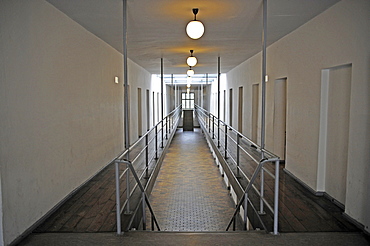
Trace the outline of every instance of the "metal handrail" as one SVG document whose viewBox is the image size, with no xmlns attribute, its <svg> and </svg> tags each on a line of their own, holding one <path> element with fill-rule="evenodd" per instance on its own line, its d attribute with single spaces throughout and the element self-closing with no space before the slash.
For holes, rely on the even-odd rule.
<svg viewBox="0 0 370 246">
<path fill-rule="evenodd" d="M 181 110 L 181 105 L 179 106 L 168 114 L 164 119 L 160 121 L 146 132 L 145 134 L 138 139 L 127 149 L 122 152 L 117 158 L 117 159 L 121 159 L 125 157 L 126 154 L 127 156 L 127 152 L 132 151 L 145 137 L 153 132 L 156 127 L 158 130 L 158 126 L 160 126 L 162 122 L 163 121 L 170 117 L 175 116 L 179 116 L 179 110 Z M 173 120 L 172 122 L 174 122 Z M 172 125 L 173 127 L 173 124 Z"/>
<path fill-rule="evenodd" d="M 235 222 L 236 216 L 239 212 L 241 206 L 244 206 L 244 229 L 246 229 L 247 217 L 247 208 L 248 204 L 252 205 L 251 201 L 248 198 L 248 194 L 252 188 L 259 197 L 260 203 L 260 208 L 257 215 L 260 221 L 262 221 L 260 216 L 264 214 L 264 204 L 269 209 L 274 216 L 274 223 L 273 234 L 278 234 L 278 203 L 279 181 L 279 157 L 267 150 L 263 148 L 224 122 L 220 120 L 214 115 L 197 105 L 195 105 L 196 114 L 199 122 L 203 127 L 202 127 L 212 138 L 214 142 L 217 142 L 217 147 L 224 150 L 224 160 L 229 159 L 228 165 L 230 166 L 230 162 L 237 167 L 235 177 L 244 177 L 248 184 L 243 192 L 243 196 L 239 200 L 238 205 L 232 218 L 226 230 L 230 227 L 231 223 Z M 264 174 L 265 172 L 275 180 L 274 195 L 274 206 L 270 205 L 264 196 Z M 242 170 L 240 161 L 240 149 L 256 164 L 253 174 L 250 177 Z M 275 163 L 275 174 L 272 174 L 271 172 L 264 168 L 264 164 L 268 162 Z M 236 155 L 228 146 L 229 140 L 236 145 Z M 241 141 L 250 148 L 253 148 L 259 157 L 255 157 L 256 153 L 252 153 L 239 142 Z M 260 190 L 256 187 L 255 182 L 258 175 L 260 175 Z M 236 136 L 236 140 L 231 136 L 231 132 Z M 235 159 L 233 156 L 234 153 Z"/>
<path fill-rule="evenodd" d="M 157 147 L 164 148 L 164 143 L 168 138 L 168 134 L 173 134 L 173 131 L 176 130 L 181 114 L 182 107 L 180 105 L 166 116 L 159 122 L 150 129 L 127 149 L 120 154 L 114 161 L 115 162 L 116 196 L 116 206 L 117 234 L 122 234 L 121 221 L 121 215 L 125 209 L 127 214 L 131 213 L 130 206 L 130 200 L 137 189 L 138 186 L 141 191 L 142 195 L 143 216 L 142 220 L 143 224 L 143 229 L 146 230 L 145 206 L 147 205 L 152 215 L 152 223 L 156 223 L 158 231 L 159 227 L 145 192 L 146 188 L 142 185 L 141 180 L 150 178 L 149 170 L 157 163 L 152 160 L 158 160 L 158 155 L 160 151 Z M 120 188 L 121 180 L 125 177 L 126 179 L 126 199 L 121 206 L 121 192 Z M 133 188 L 131 188 L 130 177 L 132 175 L 136 182 Z M 120 164 L 126 164 L 126 168 L 122 171 L 120 171 Z M 135 150 L 139 150 L 132 156 L 128 155 Z M 138 175 L 137 171 L 141 171 L 141 175 Z M 152 230 L 154 230 L 154 226 L 152 226 Z M 134 166 L 137 166 L 135 171 Z M 143 167 L 139 167 L 141 164 Z"/>
<path fill-rule="evenodd" d="M 117 167 L 119 163 L 125 163 L 130 169 L 142 193 L 142 199 L 143 219 L 143 230 L 146 230 L 146 214 L 145 216 L 146 210 L 147 205 L 153 218 L 153 220 L 157 227 L 157 230 L 160 231 L 160 228 L 156 218 L 154 214 L 154 212 L 151 206 L 147 195 L 144 188 L 141 183 L 140 178 L 138 177 L 136 172 L 131 162 L 127 160 L 118 160 L 116 161 Z"/>
<path fill-rule="evenodd" d="M 254 142 L 249 138 L 247 137 L 231 126 L 227 124 L 223 121 L 222 120 L 218 120 L 216 116 L 202 108 L 197 105 L 195 105 L 195 109 L 200 111 L 203 115 L 208 117 L 211 118 L 212 116 L 213 120 L 213 123 L 215 120 L 213 119 L 217 119 L 217 121 L 213 124 L 216 126 L 218 125 L 217 122 L 219 122 L 223 125 L 226 125 L 230 131 L 234 132 L 240 135 L 242 139 L 246 141 L 250 146 L 254 146 L 256 149 L 258 151 L 262 153 L 263 152 L 265 156 L 272 157 L 270 158 L 278 157 L 273 153 L 266 149 L 262 148 L 261 147 L 261 146 Z M 213 135 L 214 133 L 216 131 L 213 131 Z"/>
</svg>

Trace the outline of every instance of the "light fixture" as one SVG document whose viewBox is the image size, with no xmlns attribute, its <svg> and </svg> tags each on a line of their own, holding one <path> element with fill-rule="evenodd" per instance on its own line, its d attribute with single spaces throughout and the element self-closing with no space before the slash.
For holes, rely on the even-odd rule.
<svg viewBox="0 0 370 246">
<path fill-rule="evenodd" d="M 187 75 L 190 77 L 194 75 L 194 69 L 193 71 L 191 67 L 190 66 L 188 71 L 187 69 Z"/>
<path fill-rule="evenodd" d="M 189 89 L 191 86 L 191 80 L 192 80 L 190 76 L 188 76 L 187 79 L 187 88 Z"/>
<path fill-rule="evenodd" d="M 197 58 L 193 56 L 193 50 L 190 50 L 190 55 L 187 59 L 187 65 L 191 67 L 195 66 L 197 63 Z"/>
<path fill-rule="evenodd" d="M 198 8 L 195 8 L 192 10 L 194 14 L 194 20 L 189 22 L 186 27 L 186 32 L 188 36 L 192 39 L 199 39 L 204 33 L 204 27 L 203 23 L 197 20 L 196 21 L 196 16 L 199 10 Z"/>
</svg>

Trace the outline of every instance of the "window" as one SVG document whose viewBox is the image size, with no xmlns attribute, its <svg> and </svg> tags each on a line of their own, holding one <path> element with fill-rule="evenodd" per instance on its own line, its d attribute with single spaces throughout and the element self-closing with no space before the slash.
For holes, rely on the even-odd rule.
<svg viewBox="0 0 370 246">
<path fill-rule="evenodd" d="M 188 92 L 190 93 L 183 92 L 182 95 L 182 107 L 185 109 L 194 109 L 194 92 Z"/>
</svg>

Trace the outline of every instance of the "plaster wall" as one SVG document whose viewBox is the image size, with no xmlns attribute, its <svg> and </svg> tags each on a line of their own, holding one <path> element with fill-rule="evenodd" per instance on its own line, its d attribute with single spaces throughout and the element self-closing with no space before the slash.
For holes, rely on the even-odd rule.
<svg viewBox="0 0 370 246">
<path fill-rule="evenodd" d="M 123 77 L 121 54 L 46 2 L 41 0 L 25 1 L 0 1 L 0 45 L 1 50 L 0 71 L 0 140 L 1 185 L 2 191 L 2 230 L 5 245 L 9 244 L 29 228 L 66 196 L 105 166 L 122 150 L 123 137 L 123 84 L 114 84 L 114 76 Z"/>
<path fill-rule="evenodd" d="M 238 119 L 239 87 L 243 87 L 243 102 L 244 106 L 243 109 L 242 114 L 244 118 L 242 126 L 243 131 L 241 132 L 247 137 L 251 138 L 252 130 L 252 84 L 259 84 L 261 80 L 261 59 L 259 54 L 244 62 L 226 74 L 226 86 L 222 84 L 221 87 L 227 90 L 227 96 L 226 101 L 229 105 L 230 89 L 232 89 L 233 97 L 232 127 L 237 129 L 238 125 Z M 229 116 L 230 112 L 227 110 L 227 121 L 229 124 Z M 261 131 L 258 129 L 258 133 Z"/>
<path fill-rule="evenodd" d="M 323 167 L 319 166 L 318 157 L 320 124 L 322 71 L 326 69 L 350 64 L 352 68 L 351 86 L 350 98 L 348 160 L 342 160 L 348 165 L 345 204 L 345 212 L 352 218 L 364 225 L 365 230 L 369 231 L 370 221 L 370 213 L 367 208 L 370 201 L 370 181 L 368 177 L 370 169 L 370 112 L 370 75 L 370 47 L 369 43 L 370 37 L 369 21 L 370 11 L 370 1 L 362 0 L 353 1 L 343 0 L 267 48 L 267 72 L 269 79 L 266 85 L 266 148 L 274 152 L 274 126 L 274 81 L 283 78 L 287 78 L 287 145 L 286 168 L 315 191 L 325 191 L 321 173 Z M 245 117 L 242 133 L 251 138 L 252 90 L 252 85 L 261 81 L 261 54 L 259 53 L 227 73 L 227 88 L 233 88 L 234 94 L 233 105 L 237 105 L 238 101 L 237 93 L 239 85 L 244 87 L 244 113 Z M 237 122 L 237 110 L 234 106 L 233 122 Z"/>
<path fill-rule="evenodd" d="M 153 101 L 153 92 L 154 94 L 154 105 L 151 105 L 152 108 L 155 115 L 155 116 L 154 124 L 152 119 L 152 125 L 153 126 L 159 122 L 162 118 L 162 101 L 161 92 L 162 94 L 161 86 L 161 82 L 160 75 L 154 74 L 151 77 L 150 84 L 149 82 L 150 88 L 150 99 L 152 103 Z M 163 117 L 164 117 L 169 113 L 172 111 L 170 107 L 171 103 L 170 101 L 171 99 L 171 94 L 170 87 L 165 84 L 163 84 Z"/>
<path fill-rule="evenodd" d="M 130 144 L 134 143 L 138 138 L 139 134 L 141 136 L 146 132 L 147 128 L 146 94 L 146 89 L 152 91 L 151 80 L 151 74 L 146 70 L 132 61 L 128 59 L 128 76 L 129 90 L 130 120 Z M 138 131 L 138 88 L 141 88 L 142 122 L 141 121 L 142 127 L 142 131 L 140 134 Z M 150 103 L 152 102 L 151 97 L 152 99 L 152 93 L 148 93 L 150 94 Z"/>
</svg>

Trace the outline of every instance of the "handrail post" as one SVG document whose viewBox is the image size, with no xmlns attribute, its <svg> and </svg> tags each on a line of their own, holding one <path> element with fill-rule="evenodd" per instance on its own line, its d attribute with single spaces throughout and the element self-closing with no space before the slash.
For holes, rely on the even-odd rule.
<svg viewBox="0 0 370 246">
<path fill-rule="evenodd" d="M 209 114 L 208 117 L 208 123 L 209 133 L 211 133 L 211 114 Z"/>
<path fill-rule="evenodd" d="M 220 120 L 218 117 L 217 124 L 218 122 L 217 129 L 217 141 L 218 139 L 217 144 L 218 142 L 217 147 L 220 148 Z"/>
<path fill-rule="evenodd" d="M 274 235 L 278 235 L 278 207 L 279 189 L 279 160 L 276 160 L 275 163 L 275 181 L 274 204 L 274 229 L 273 233 Z"/>
<path fill-rule="evenodd" d="M 248 192 L 246 192 L 244 198 L 244 215 L 243 226 L 243 230 L 247 230 L 248 212 L 247 214 L 248 206 Z"/>
<path fill-rule="evenodd" d="M 227 144 L 228 140 L 227 142 L 228 137 L 227 132 L 227 126 L 225 123 L 225 153 L 224 158 L 227 159 L 228 158 L 227 155 L 227 146 L 228 148 Z"/>
<path fill-rule="evenodd" d="M 153 232 L 154 230 L 154 219 L 152 214 L 151 223 L 151 228 Z"/>
<path fill-rule="evenodd" d="M 155 128 L 155 158 L 157 161 L 158 157 L 158 133 L 157 126 L 159 125 L 156 125 Z"/>
<path fill-rule="evenodd" d="M 258 212 L 260 215 L 264 215 L 265 214 L 264 209 L 264 200 L 263 202 L 264 196 L 264 170 L 262 167 L 260 174 L 260 211 Z"/>
<path fill-rule="evenodd" d="M 167 138 L 168 131 L 168 117 L 166 117 L 166 131 L 165 138 L 167 141 L 168 137 Z"/>
<path fill-rule="evenodd" d="M 119 170 L 119 164 L 116 160 L 115 165 L 115 170 L 116 188 L 116 212 L 117 230 L 117 234 L 120 235 L 122 234 L 121 225 L 121 212 L 120 197 L 120 193 Z"/>
<path fill-rule="evenodd" d="M 130 189 L 130 170 L 128 166 L 128 164 L 126 164 L 127 171 L 126 172 L 126 198 L 127 202 L 126 205 L 126 209 L 125 214 L 129 214 L 131 213 L 130 210 L 130 192 L 131 194 Z"/>
<path fill-rule="evenodd" d="M 164 129 L 163 123 L 164 119 L 162 119 L 161 124 L 161 143 L 160 148 L 164 148 L 163 141 L 164 143 L 164 133 L 163 129 Z"/>
<path fill-rule="evenodd" d="M 169 118 L 169 130 L 168 131 L 170 135 L 172 128 L 172 123 L 170 123 L 174 121 L 172 119 L 173 115 L 172 114 Z"/>
<path fill-rule="evenodd" d="M 235 215 L 234 214 L 233 221 L 233 231 L 237 230 L 236 229 L 236 220 L 237 216 Z"/>
<path fill-rule="evenodd" d="M 142 213 L 143 229 L 145 232 L 146 228 L 146 211 L 145 200 L 146 202 L 145 197 L 145 192 L 142 192 Z"/>
<path fill-rule="evenodd" d="M 238 132 L 237 135 L 237 149 L 236 147 L 237 152 L 236 156 L 237 160 L 236 163 L 237 161 L 237 176 L 235 177 L 240 178 L 240 172 L 239 168 L 240 164 L 240 136 Z"/>
<path fill-rule="evenodd" d="M 214 130 L 214 123 L 215 125 L 214 120 L 214 115 L 212 115 L 212 139 L 216 138 L 215 137 Z"/>
<path fill-rule="evenodd" d="M 145 149 L 146 147 L 145 155 L 146 171 L 146 178 L 149 178 L 149 172 L 148 174 L 149 164 L 149 153 L 148 138 L 148 134 L 146 134 L 145 137 Z"/>
</svg>

